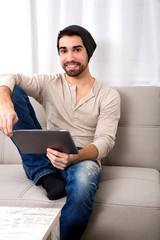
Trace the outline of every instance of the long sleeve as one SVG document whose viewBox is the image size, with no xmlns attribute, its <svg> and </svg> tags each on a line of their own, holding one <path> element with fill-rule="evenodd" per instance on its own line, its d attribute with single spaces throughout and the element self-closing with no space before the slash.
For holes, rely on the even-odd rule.
<svg viewBox="0 0 160 240">
<path fill-rule="evenodd" d="M 120 116 L 120 97 L 117 91 L 111 88 L 110 92 L 105 95 L 104 94 L 102 100 L 101 98 L 100 109 L 100 113 L 99 115 L 96 129 L 93 143 L 97 148 L 99 152 L 98 160 L 103 158 L 106 157 L 109 152 L 113 147 L 115 143 L 115 137 L 117 130 L 118 123 Z"/>
<path fill-rule="evenodd" d="M 43 92 L 44 86 L 45 86 L 50 82 L 48 81 L 53 80 L 54 76 L 52 75 L 38 74 L 34 74 L 29 76 L 21 74 L 8 74 L 4 75 L 0 75 L 0 86 L 4 85 L 7 86 L 13 91 L 14 86 L 17 85 L 24 89 L 29 96 L 31 96 L 39 101 L 40 101 L 42 90 Z"/>
</svg>

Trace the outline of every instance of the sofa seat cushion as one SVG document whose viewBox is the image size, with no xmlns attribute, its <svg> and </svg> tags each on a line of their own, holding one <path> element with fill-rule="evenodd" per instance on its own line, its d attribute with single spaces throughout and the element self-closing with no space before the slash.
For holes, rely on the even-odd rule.
<svg viewBox="0 0 160 240">
<path fill-rule="evenodd" d="M 101 183 L 98 192 L 97 196 L 96 201 L 100 203 L 113 204 L 143 207 L 151 207 L 155 208 L 160 207 L 160 191 L 159 172 L 154 169 L 143 168 L 125 167 L 108 167 L 104 166 L 102 172 Z"/>
<path fill-rule="evenodd" d="M 160 221 L 160 176 L 158 171 L 154 169 L 129 167 L 119 167 L 103 166 L 100 186 L 98 190 L 94 207 L 93 213 L 90 220 L 89 225 L 84 235 L 83 239 L 88 240 L 92 239 L 111 240 L 139 240 L 143 239 L 148 240 L 152 239 L 156 240 L 160 240 L 160 229 L 159 225 Z"/>
<path fill-rule="evenodd" d="M 100 184 L 95 201 L 92 215 L 88 226 L 84 235 L 83 239 L 88 240 L 92 239 L 111 240 L 139 240 L 143 239 L 148 240 L 154 239 L 155 240 L 159 240 L 160 232 L 159 224 L 160 220 L 160 192 L 159 173 L 157 170 L 144 168 L 118 167 L 102 166 L 102 175 Z M 5 164 L 0 165 L 0 205 L 3 206 L 42 207 L 62 207 L 65 202 L 65 198 L 54 201 L 48 200 L 45 190 L 40 186 L 35 186 L 26 176 L 21 164 Z"/>
<path fill-rule="evenodd" d="M 28 207 L 60 207 L 64 206 L 65 198 L 59 199 L 61 200 L 50 201 L 47 197 L 46 192 L 43 188 L 42 186 L 35 186 L 33 182 L 27 178 L 24 172 L 24 170 L 21 164 L 8 164 L 2 165 L 4 164 L 0 165 L 0 205 L 3 206 L 7 206 Z"/>
<path fill-rule="evenodd" d="M 102 174 L 101 178 L 100 187 L 97 193 L 96 199 L 96 203 L 103 204 L 125 205 L 130 206 L 139 207 L 143 207 L 160 208 L 160 193 L 159 172 L 154 169 L 141 168 L 127 167 L 110 167 L 102 166 Z M 33 182 L 27 178 L 24 172 L 23 168 L 21 164 L 6 164 L 4 165 L 0 165 L 0 182 L 1 196 L 0 200 L 2 205 L 20 205 L 37 206 L 41 207 L 51 205 L 51 206 L 58 205 L 62 205 L 66 198 L 56 201 L 49 201 L 46 195 L 46 191 L 40 186 L 35 186 Z"/>
</svg>

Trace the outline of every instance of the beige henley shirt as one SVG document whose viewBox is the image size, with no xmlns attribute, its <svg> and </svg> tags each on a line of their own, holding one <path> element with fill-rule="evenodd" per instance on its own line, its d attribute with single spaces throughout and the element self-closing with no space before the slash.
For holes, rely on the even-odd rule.
<svg viewBox="0 0 160 240">
<path fill-rule="evenodd" d="M 0 76 L 0 86 L 4 85 L 9 87 L 13 92 L 14 84 L 18 85 L 25 90 L 28 95 L 36 99 L 43 107 L 45 111 L 47 120 L 47 129 L 64 129 L 69 130 L 75 142 L 76 146 L 83 148 L 89 144 L 93 144 L 97 147 L 99 154 L 97 159 L 99 160 L 107 156 L 107 155 L 114 145 L 118 122 L 120 115 L 120 98 L 118 92 L 114 89 L 96 80 L 93 87 L 87 95 L 81 99 L 76 106 L 76 86 L 70 84 L 66 79 L 65 73 L 60 74 L 47 75 L 43 74 L 35 74 L 30 76 L 26 76 L 21 74 L 9 74 Z"/>
</svg>

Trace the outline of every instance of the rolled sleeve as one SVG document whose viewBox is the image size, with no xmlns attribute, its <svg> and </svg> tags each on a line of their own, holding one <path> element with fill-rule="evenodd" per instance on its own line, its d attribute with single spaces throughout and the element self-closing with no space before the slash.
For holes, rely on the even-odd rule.
<svg viewBox="0 0 160 240">
<path fill-rule="evenodd" d="M 53 75 L 41 74 L 25 75 L 18 73 L 16 74 L 12 74 L 0 75 L 0 86 L 7 86 L 13 91 L 15 85 L 17 85 L 21 87 L 28 95 L 38 100 L 44 88 L 44 86 L 47 86 L 48 82 L 52 79 Z"/>
<path fill-rule="evenodd" d="M 7 86 L 13 91 L 15 85 L 21 86 L 20 87 L 24 90 L 25 90 L 28 95 L 33 97 L 36 98 L 39 94 L 41 88 L 43 89 L 43 87 L 41 87 L 41 83 L 43 84 L 43 76 L 36 74 L 31 75 L 29 76 L 17 73 L 18 74 L 11 74 L 1 75 L 0 78 L 0 86 Z"/>
<path fill-rule="evenodd" d="M 15 75 L 13 74 L 8 74 L 4 75 L 0 75 L 0 86 L 5 86 L 9 87 L 12 92 L 15 85 L 15 81 L 16 83 L 15 79 Z"/>
</svg>

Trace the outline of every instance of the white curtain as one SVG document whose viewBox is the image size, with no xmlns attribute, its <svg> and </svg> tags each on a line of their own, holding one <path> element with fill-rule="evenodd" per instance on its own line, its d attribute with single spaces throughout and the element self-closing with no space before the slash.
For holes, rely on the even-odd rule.
<svg viewBox="0 0 160 240">
<path fill-rule="evenodd" d="M 77 24 L 86 28 L 90 31 L 97 43 L 97 48 L 93 56 L 90 61 L 90 69 L 93 76 L 110 85 L 160 85 L 160 0 L 13 0 L 0 0 L 0 28 L 2 39 L 0 36 L 0 73 L 6 72 L 23 72 L 27 73 L 40 72 L 50 73 L 62 71 L 59 61 L 56 46 L 57 35 L 60 30 L 69 25 L 73 24 Z"/>
<path fill-rule="evenodd" d="M 32 71 L 32 54 L 31 35 L 30 10 L 30 2 L 27 0 L 0 0 L 0 74 L 17 71 L 28 72 Z"/>
</svg>

